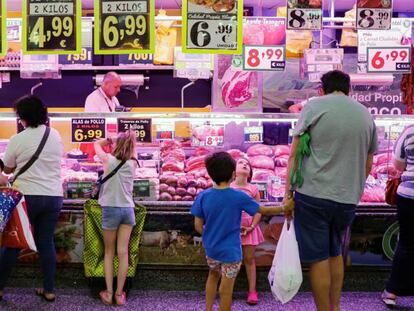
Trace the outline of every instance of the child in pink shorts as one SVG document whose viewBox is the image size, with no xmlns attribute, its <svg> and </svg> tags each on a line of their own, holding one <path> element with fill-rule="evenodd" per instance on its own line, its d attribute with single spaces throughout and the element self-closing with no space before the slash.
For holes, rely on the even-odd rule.
<svg viewBox="0 0 414 311">
<path fill-rule="evenodd" d="M 253 217 L 243 211 L 242 213 L 241 226 L 241 240 L 243 255 L 243 262 L 245 266 L 249 285 L 249 288 L 247 298 L 247 304 L 254 305 L 258 303 L 258 295 L 256 289 L 256 274 L 255 251 L 256 246 L 263 242 L 264 238 L 259 225 L 261 217 L 260 213 L 255 214 Z M 231 185 L 231 187 L 242 191 L 259 202 L 260 200 L 257 186 L 250 184 L 252 176 L 252 168 L 248 160 L 242 158 L 237 161 L 236 168 L 236 179 Z"/>
</svg>

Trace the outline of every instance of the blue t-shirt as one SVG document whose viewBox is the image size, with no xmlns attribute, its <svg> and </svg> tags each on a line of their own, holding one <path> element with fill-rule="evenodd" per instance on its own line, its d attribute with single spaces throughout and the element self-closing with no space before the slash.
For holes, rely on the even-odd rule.
<svg viewBox="0 0 414 311">
<path fill-rule="evenodd" d="M 203 243 L 207 257 L 226 263 L 239 262 L 242 258 L 241 240 L 240 236 L 241 222 L 241 215 L 243 210 L 252 216 L 256 214 L 259 208 L 259 203 L 243 192 L 235 189 L 229 188 L 221 189 L 211 188 L 200 193 L 197 197 L 191 209 L 191 214 L 204 220 Z"/>
</svg>

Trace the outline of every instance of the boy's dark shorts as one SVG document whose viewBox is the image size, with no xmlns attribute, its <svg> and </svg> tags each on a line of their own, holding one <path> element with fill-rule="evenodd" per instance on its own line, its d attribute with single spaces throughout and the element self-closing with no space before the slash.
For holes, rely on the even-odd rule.
<svg viewBox="0 0 414 311">
<path fill-rule="evenodd" d="M 329 200 L 312 197 L 296 192 L 295 195 L 295 206 L 294 219 L 295 231 L 298 244 L 301 261 L 305 263 L 310 263 L 325 260 L 331 257 L 335 257 L 341 254 L 342 239 L 345 231 L 351 225 L 355 215 L 356 205 L 339 203 Z"/>
</svg>

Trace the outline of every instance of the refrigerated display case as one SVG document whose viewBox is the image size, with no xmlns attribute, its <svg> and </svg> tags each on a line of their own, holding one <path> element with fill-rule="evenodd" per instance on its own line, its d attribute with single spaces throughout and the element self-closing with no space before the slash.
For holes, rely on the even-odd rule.
<svg viewBox="0 0 414 311">
<path fill-rule="evenodd" d="M 191 265 L 204 264 L 204 255 L 199 238 L 193 228 L 193 221 L 189 212 L 194 196 L 212 185 L 204 166 L 203 160 L 205 155 L 216 150 L 226 150 L 235 158 L 248 156 L 253 168 L 253 183 L 257 183 L 261 191 L 261 197 L 263 205 L 274 205 L 281 201 L 284 191 L 291 133 L 298 116 L 291 114 L 169 113 L 115 113 L 111 114 L 75 113 L 49 113 L 50 124 L 59 131 L 64 142 L 66 158 L 62 159 L 63 185 L 65 194 L 63 219 L 77 219 L 73 222 L 65 225 L 71 233 L 65 238 L 74 240 L 67 256 L 60 256 L 68 262 L 81 261 L 81 256 L 71 253 L 82 248 L 83 229 L 79 223 L 82 213 L 83 204 L 90 194 L 91 187 L 97 178 L 101 165 L 94 156 L 91 142 L 78 142 L 99 136 L 104 137 L 115 136 L 124 124 L 133 124 L 138 136 L 137 155 L 141 167 L 137 169 L 134 190 L 135 200 L 147 207 L 148 215 L 144 236 L 163 231 L 163 241 L 154 242 L 151 238 L 143 239 L 141 263 L 158 264 Z M 398 233 L 395 229 L 395 208 L 384 203 L 385 181 L 394 171 L 391 160 L 393 144 L 405 126 L 413 122 L 413 116 L 383 116 L 375 116 L 379 141 L 379 152 L 375 155 L 373 168 L 367 181 L 349 241 L 348 264 L 360 264 L 389 265 Z M 257 247 L 256 260 L 258 265 L 270 266 L 284 219 L 276 217 L 264 217 L 260 224 L 266 241 Z M 11 113 L 1 113 L 0 154 L 5 150 L 8 138 L 17 132 L 16 117 Z M 105 119 L 104 127 L 95 127 L 104 130 L 100 134 L 79 130 L 77 119 Z"/>
</svg>

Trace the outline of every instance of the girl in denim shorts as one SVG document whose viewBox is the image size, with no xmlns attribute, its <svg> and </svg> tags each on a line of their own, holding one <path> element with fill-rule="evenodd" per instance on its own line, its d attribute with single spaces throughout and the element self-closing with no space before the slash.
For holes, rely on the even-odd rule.
<svg viewBox="0 0 414 311">
<path fill-rule="evenodd" d="M 133 195 L 133 183 L 137 162 L 134 157 L 135 153 L 135 134 L 132 130 L 118 135 L 115 146 L 111 154 L 104 151 L 102 147 L 113 144 L 111 139 L 103 139 L 95 142 L 94 146 L 97 155 L 103 163 L 104 169 L 104 176 L 109 174 L 123 161 L 125 162 L 116 173 L 102 185 L 99 197 L 99 203 L 102 207 L 102 223 L 104 244 L 105 248 L 104 261 L 104 270 L 106 286 L 106 290 L 100 292 L 101 301 L 106 305 L 111 305 L 114 297 L 116 305 L 124 305 L 126 301 L 125 291 L 123 291 L 128 269 L 128 248 L 130 236 L 135 223 L 135 219 Z M 119 261 L 119 265 L 117 277 L 117 288 L 115 296 L 113 290 L 113 264 L 116 246 Z"/>
</svg>

